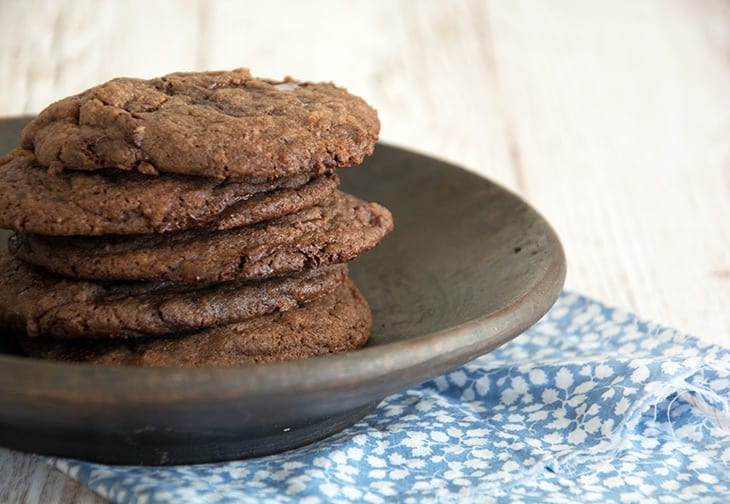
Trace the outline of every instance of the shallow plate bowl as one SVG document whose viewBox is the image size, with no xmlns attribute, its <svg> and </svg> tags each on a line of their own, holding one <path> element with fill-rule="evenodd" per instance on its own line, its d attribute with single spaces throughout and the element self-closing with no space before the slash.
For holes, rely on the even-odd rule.
<svg viewBox="0 0 730 504">
<path fill-rule="evenodd" d="M 0 445 L 21 450 L 117 464 L 170 464 L 208 462 L 268 454 L 304 445 L 342 430 L 367 414 L 386 396 L 408 388 L 450 370 L 493 349 L 515 337 L 539 319 L 557 299 L 563 283 L 566 265 L 560 242 L 548 223 L 524 201 L 492 182 L 453 165 L 409 151 L 381 144 L 363 166 L 341 171 L 343 189 L 365 199 L 380 202 L 392 211 L 397 229 L 376 248 L 360 257 L 351 266 L 352 277 L 371 304 L 375 331 L 365 349 L 349 353 L 300 361 L 222 368 L 178 369 L 143 369 L 48 362 L 4 353 L 0 355 Z M 4 153 L 17 144 L 20 130 L 27 119 L 0 120 L 0 147 Z"/>
</svg>

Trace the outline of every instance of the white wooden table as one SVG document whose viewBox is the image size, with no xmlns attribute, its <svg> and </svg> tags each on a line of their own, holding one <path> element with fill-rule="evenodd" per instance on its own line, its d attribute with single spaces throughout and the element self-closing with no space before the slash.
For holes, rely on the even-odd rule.
<svg viewBox="0 0 730 504">
<path fill-rule="evenodd" d="M 0 8 L 0 116 L 37 112 L 51 101 L 119 75 L 150 77 L 177 70 L 227 69 L 246 65 L 257 75 L 335 81 L 367 99 L 379 109 L 384 140 L 452 161 L 498 181 L 526 198 L 550 220 L 563 240 L 569 263 L 567 287 L 694 334 L 704 340 L 730 346 L 730 20 L 730 3 L 721 0 L 503 1 L 288 1 L 252 2 L 188 0 L 69 1 L 5 0 Z M 95 502 L 99 498 L 31 457 L 0 449 L 0 502 Z"/>
</svg>

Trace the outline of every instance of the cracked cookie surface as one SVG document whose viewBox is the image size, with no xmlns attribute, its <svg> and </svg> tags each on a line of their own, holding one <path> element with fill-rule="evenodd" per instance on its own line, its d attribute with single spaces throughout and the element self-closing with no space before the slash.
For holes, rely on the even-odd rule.
<svg viewBox="0 0 730 504">
<path fill-rule="evenodd" d="M 152 174 L 170 172 L 219 178 L 261 176 L 278 177 L 300 173 L 322 173 L 340 167 L 357 165 L 373 151 L 380 127 L 376 112 L 365 101 L 330 83 L 300 82 L 290 78 L 280 81 L 255 78 L 245 68 L 231 71 L 192 73 L 175 73 L 149 80 L 118 78 L 52 104 L 27 126 L 22 133 L 22 146 L 35 152 L 39 162 L 53 171 L 115 168 Z"/>
<path fill-rule="evenodd" d="M 301 307 L 285 312 L 268 315 L 233 324 L 211 328 L 192 333 L 160 338 L 109 341 L 105 340 L 85 340 L 63 341 L 35 338 L 19 338 L 20 346 L 28 355 L 47 359 L 117 366 L 175 367 L 231 366 L 240 364 L 299 359 L 353 350 L 365 345 L 372 329 L 372 319 L 368 304 L 351 281 L 347 280 L 331 293 Z"/>
<path fill-rule="evenodd" d="M 347 278 L 347 265 L 336 265 L 308 271 L 295 275 L 256 282 L 237 281 L 214 284 L 132 283 L 69 280 L 16 260 L 4 252 L 0 257 L 0 327 L 25 336 L 63 339 L 86 338 L 131 338 L 168 334 L 237 322 L 277 311 L 281 312 L 296 308 L 336 289 Z"/>
<path fill-rule="evenodd" d="M 390 211 L 375 203 L 369 203 L 336 190 L 329 199 L 321 204 L 271 221 L 224 231 L 191 230 L 161 235 L 109 236 L 95 237 L 52 237 L 29 234 L 13 234 L 9 241 L 9 250 L 17 257 L 66 277 L 103 280 L 131 280 L 187 282 L 212 282 L 259 279 L 288 274 L 329 264 L 346 262 L 376 245 L 394 227 Z"/>
<path fill-rule="evenodd" d="M 20 232 L 50 235 L 88 235 L 161 233 L 195 228 L 228 229 L 276 218 L 320 203 L 333 193 L 339 183 L 338 175 L 330 174 L 319 175 L 301 174 L 274 179 L 254 178 L 221 180 L 212 178 L 169 174 L 155 176 L 112 170 L 92 172 L 67 172 L 52 174 L 35 162 L 31 151 L 16 150 L 0 161 L 0 226 Z"/>
</svg>

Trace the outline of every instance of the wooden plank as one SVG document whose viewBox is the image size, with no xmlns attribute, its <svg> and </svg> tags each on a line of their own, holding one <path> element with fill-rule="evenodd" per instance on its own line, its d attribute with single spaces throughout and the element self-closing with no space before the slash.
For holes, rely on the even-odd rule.
<svg viewBox="0 0 730 504">
<path fill-rule="evenodd" d="M 194 0 L 160 0 L 153 2 L 142 0 L 77 0 L 72 3 L 43 0 L 9 0 L 3 2 L 0 23 L 0 80 L 3 91 L 0 95 L 0 115 L 13 115 L 37 112 L 51 102 L 117 76 L 151 77 L 162 73 L 185 69 L 194 69 L 196 60 L 198 3 Z"/>
<path fill-rule="evenodd" d="M 704 339 L 730 346 L 730 280 L 726 274 L 730 260 L 730 174 L 728 170 L 730 117 L 730 67 L 726 58 L 730 47 L 730 12 L 727 3 L 708 1 L 640 2 L 523 1 L 511 3 L 490 2 L 488 22 L 492 28 L 498 75 L 526 183 L 524 193 L 553 222 L 564 242 L 569 260 L 568 286 L 662 322 L 694 333 Z"/>
<path fill-rule="evenodd" d="M 22 502 L 26 504 L 60 504 L 73 502 L 79 504 L 99 504 L 107 502 L 85 487 L 56 470 L 49 467 L 45 462 L 34 456 L 0 448 L 0 502 L 5 503 Z"/>
</svg>

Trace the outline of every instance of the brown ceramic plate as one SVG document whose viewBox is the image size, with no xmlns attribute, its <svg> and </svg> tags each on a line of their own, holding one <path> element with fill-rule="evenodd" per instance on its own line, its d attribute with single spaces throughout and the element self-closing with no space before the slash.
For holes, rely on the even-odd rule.
<svg viewBox="0 0 730 504">
<path fill-rule="evenodd" d="M 382 398 L 439 375 L 493 349 L 515 337 L 539 319 L 557 299 L 565 277 L 565 260 L 559 240 L 546 221 L 524 201 L 493 183 L 450 164 L 381 143 L 364 166 L 341 171 L 344 190 L 388 206 L 394 216 L 396 229 L 381 245 L 352 263 L 352 276 L 370 302 L 374 317 L 374 331 L 368 347 L 352 353 L 300 361 L 225 368 L 179 369 L 112 368 L 49 362 L 8 354 L 0 354 L 0 445 L 27 451 L 110 463 L 157 464 L 205 462 L 261 455 L 300 446 L 335 433 L 366 415 Z M 0 120 L 0 148 L 4 153 L 17 143 L 19 131 L 27 119 Z"/>
</svg>

